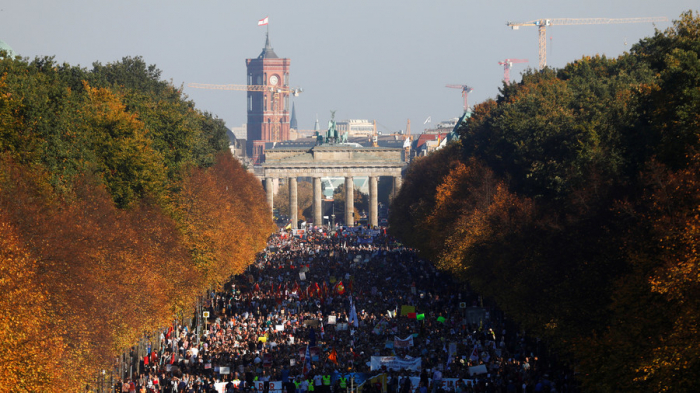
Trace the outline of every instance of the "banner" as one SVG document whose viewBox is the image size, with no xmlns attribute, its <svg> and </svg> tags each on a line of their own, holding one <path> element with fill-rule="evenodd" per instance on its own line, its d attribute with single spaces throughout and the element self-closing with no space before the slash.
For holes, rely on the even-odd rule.
<svg viewBox="0 0 700 393">
<path fill-rule="evenodd" d="M 386 320 L 382 320 L 376 324 L 373 330 L 373 333 L 377 335 L 382 335 L 386 332 L 385 331 L 388 326 L 388 322 Z"/>
<path fill-rule="evenodd" d="M 320 349 L 320 347 L 316 346 L 314 346 L 309 348 L 309 352 L 311 357 L 311 360 L 316 362 L 319 361 L 319 357 L 321 352 Z"/>
<path fill-rule="evenodd" d="M 456 391 L 457 384 L 460 379 L 458 378 L 443 378 L 441 383 L 444 391 Z M 407 377 L 411 380 L 412 388 L 411 392 L 418 392 L 419 390 L 420 377 Z M 477 380 L 469 379 L 462 379 L 465 385 L 469 385 L 471 383 L 473 387 Z M 432 378 L 429 378 L 429 384 L 432 384 Z"/>
<path fill-rule="evenodd" d="M 267 383 L 269 383 L 269 392 L 272 393 L 282 393 L 284 387 L 282 381 L 268 381 L 270 382 L 262 381 L 255 381 L 254 384 L 255 388 L 260 392 L 264 391 L 266 382 Z"/>
<path fill-rule="evenodd" d="M 303 325 L 309 327 L 318 327 L 320 323 L 320 321 L 316 319 L 308 319 L 310 320 L 305 320 L 303 321 Z"/>
<path fill-rule="evenodd" d="M 410 313 L 415 313 L 415 306 L 403 305 L 401 307 L 401 316 L 406 316 Z"/>
<path fill-rule="evenodd" d="M 372 356 L 370 366 L 371 370 L 374 371 L 382 369 L 382 367 L 386 367 L 386 369 L 399 371 L 402 369 L 414 371 L 421 371 L 422 358 L 413 358 L 407 357 L 405 360 L 394 356 L 387 356 L 383 357 L 379 356 Z"/>
<path fill-rule="evenodd" d="M 482 365 L 475 366 L 469 367 L 469 374 L 472 375 L 479 374 L 483 374 L 488 373 L 486 366 L 482 364 Z"/>
<path fill-rule="evenodd" d="M 401 339 L 395 335 L 394 340 L 394 348 L 400 349 L 403 348 L 408 348 L 414 346 L 413 335 L 409 335 L 406 339 Z"/>
</svg>

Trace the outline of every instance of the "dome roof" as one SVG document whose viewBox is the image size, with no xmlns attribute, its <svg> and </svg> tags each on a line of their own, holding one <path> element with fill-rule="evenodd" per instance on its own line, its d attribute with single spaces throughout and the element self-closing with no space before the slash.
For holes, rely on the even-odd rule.
<svg viewBox="0 0 700 393">
<path fill-rule="evenodd" d="M 6 51 L 10 57 L 14 57 L 17 55 L 16 54 L 12 48 L 6 43 L 4 41 L 0 40 L 0 51 Z"/>
<path fill-rule="evenodd" d="M 266 36 L 266 43 L 264 48 L 260 55 L 259 54 L 258 59 L 273 58 L 278 58 L 278 57 L 274 51 L 270 44 L 269 36 L 269 32 Z"/>
</svg>

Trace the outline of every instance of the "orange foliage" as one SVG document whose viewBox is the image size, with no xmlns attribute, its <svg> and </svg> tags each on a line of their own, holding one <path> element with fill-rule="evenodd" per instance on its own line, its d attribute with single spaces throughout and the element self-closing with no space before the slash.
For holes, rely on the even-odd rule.
<svg viewBox="0 0 700 393">
<path fill-rule="evenodd" d="M 57 323 L 50 311 L 45 306 L 47 295 L 37 276 L 39 262 L 22 244 L 15 229 L 9 222 L 4 210 L 0 209 L 0 295 L 0 346 L 3 350 L 3 354 L 0 358 L 0 392 L 60 392 L 61 376 L 57 369 L 59 360 L 65 348 L 63 342 L 56 332 Z"/>
<path fill-rule="evenodd" d="M 264 248 L 267 238 L 274 228 L 261 184 L 249 173 L 229 154 L 222 154 L 217 157 L 215 165 L 207 169 L 194 169 L 184 181 L 182 190 L 178 197 L 178 213 L 187 245 L 197 267 L 204 277 L 205 282 L 219 286 L 233 274 L 241 273 L 254 260 L 256 253 Z"/>
<path fill-rule="evenodd" d="M 669 329 L 654 341 L 654 346 L 648 355 L 644 357 L 639 367 L 640 379 L 652 381 L 658 391 L 664 391 L 666 386 L 679 386 L 671 381 L 678 382 L 686 375 L 694 380 L 695 372 L 700 366 L 700 318 L 697 313 L 700 308 L 700 152 L 687 156 L 689 164 L 686 168 L 674 172 L 655 166 L 648 177 L 655 192 L 647 199 L 651 208 L 645 219 L 651 223 L 651 239 L 647 239 L 655 250 L 653 255 L 638 255 L 634 262 L 653 260 L 654 267 L 648 279 L 651 292 L 660 295 L 667 306 Z"/>
<path fill-rule="evenodd" d="M 62 337 L 67 347 L 58 360 L 67 385 L 80 387 L 94 368 L 109 368 L 115 355 L 136 341 L 144 331 L 152 331 L 168 322 L 176 308 L 189 307 L 201 289 L 186 250 L 180 244 L 175 223 L 156 208 L 146 203 L 127 211 L 117 209 L 103 186 L 92 183 L 88 177 L 78 183 L 71 204 L 56 199 L 50 189 L 42 188 L 46 183 L 38 170 L 36 175 L 5 161 L 0 207 L 20 234 L 20 241 L 37 254 L 38 285 L 46 290 L 47 296 L 44 305 L 56 319 L 56 326 L 52 330 Z"/>
</svg>

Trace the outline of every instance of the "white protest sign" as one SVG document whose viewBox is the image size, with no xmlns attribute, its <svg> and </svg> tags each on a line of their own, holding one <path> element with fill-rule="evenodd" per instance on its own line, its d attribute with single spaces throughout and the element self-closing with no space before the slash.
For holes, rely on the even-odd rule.
<svg viewBox="0 0 700 393">
<path fill-rule="evenodd" d="M 481 374 L 489 373 L 485 365 L 481 365 L 469 367 L 469 371 L 470 375 Z"/>
</svg>

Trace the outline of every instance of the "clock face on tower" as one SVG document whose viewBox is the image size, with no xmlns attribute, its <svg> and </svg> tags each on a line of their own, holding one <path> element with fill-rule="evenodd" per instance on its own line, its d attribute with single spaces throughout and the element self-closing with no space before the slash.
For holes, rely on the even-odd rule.
<svg viewBox="0 0 700 393">
<path fill-rule="evenodd" d="M 277 85 L 277 84 L 279 81 L 278 77 L 276 75 L 272 75 L 269 79 L 269 83 L 272 85 Z"/>
</svg>

